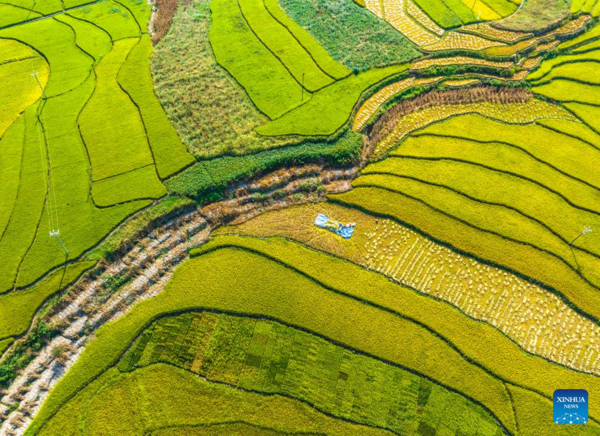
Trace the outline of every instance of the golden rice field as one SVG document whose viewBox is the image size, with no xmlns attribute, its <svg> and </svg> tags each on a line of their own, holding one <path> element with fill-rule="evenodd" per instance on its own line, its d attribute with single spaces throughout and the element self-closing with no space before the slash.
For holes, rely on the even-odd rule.
<svg viewBox="0 0 600 436">
<path fill-rule="evenodd" d="M 423 293 L 451 304 L 472 318 L 491 324 L 526 350 L 573 369 L 598 374 L 600 370 L 600 349 L 597 342 L 600 331 L 597 324 L 577 313 L 551 292 L 514 274 L 482 262 L 448 248 L 397 222 L 333 204 L 317 206 L 302 206 L 287 210 L 270 212 L 240 225 L 220 229 L 216 234 L 232 234 L 265 238 L 276 236 L 291 238 L 307 245 L 345 258 Z M 355 241 L 345 245 L 332 235 L 310 226 L 310 218 L 318 211 L 325 211 L 342 219 L 354 218 L 361 230 Z"/>
<path fill-rule="evenodd" d="M 412 132 L 453 116 L 472 113 L 477 113 L 493 119 L 500 120 L 507 123 L 522 124 L 532 123 L 541 119 L 555 119 L 574 120 L 573 115 L 556 105 L 536 99 L 531 99 L 524 103 L 491 103 L 487 102 L 451 105 L 443 105 L 425 108 L 403 116 L 394 129 L 382 140 L 376 144 L 373 153 L 373 158 L 380 158 L 395 147 L 400 141 Z"/>
<path fill-rule="evenodd" d="M 0 436 L 181 436 L 185 435 L 270 436 L 380 435 L 395 436 L 596 436 L 600 434 L 600 106 L 600 0 L 53 0 L 3 0 L 0 4 Z M 558 424 L 556 389 L 587 389 L 590 409 L 583 425 Z"/>
</svg>

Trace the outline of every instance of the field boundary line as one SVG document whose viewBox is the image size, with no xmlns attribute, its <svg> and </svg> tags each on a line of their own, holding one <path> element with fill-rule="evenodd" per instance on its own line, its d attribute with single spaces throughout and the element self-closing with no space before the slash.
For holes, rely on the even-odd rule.
<svg viewBox="0 0 600 436">
<path fill-rule="evenodd" d="M 454 251 L 482 262 L 489 265 L 508 271 L 529 282 L 542 287 L 552 292 L 561 298 L 562 301 L 579 314 L 591 320 L 596 324 L 600 325 L 600 317 L 591 314 L 585 311 L 571 301 L 565 294 L 551 286 L 544 283 L 534 278 L 529 277 L 522 273 L 489 259 L 485 259 L 468 252 L 438 238 L 433 237 L 411 224 L 404 221 L 393 215 L 375 212 L 363 206 L 337 198 L 328 198 L 328 201 L 350 208 L 354 208 L 367 214 L 391 220 L 408 228 Z M 420 199 L 412 198 L 409 195 L 397 192 L 377 186 L 371 186 L 371 188 L 385 190 L 397 195 L 400 195 L 422 204 L 440 214 L 446 215 L 443 211 L 438 211 L 433 207 L 427 204 Z M 521 245 L 525 245 L 535 250 L 541 250 L 528 244 L 511 240 L 501 235 L 495 235 L 510 242 Z M 583 281 L 595 290 L 600 290 L 599 288 L 592 283 L 586 278 L 576 274 Z M 474 226 L 466 222 L 461 223 L 476 230 L 485 233 L 485 231 Z M 563 260 L 550 253 L 547 253 L 551 256 L 562 263 L 573 271 Z M 450 216 L 447 217 L 453 220 L 459 220 Z M 360 187 L 369 188 L 365 185 Z"/>
</svg>

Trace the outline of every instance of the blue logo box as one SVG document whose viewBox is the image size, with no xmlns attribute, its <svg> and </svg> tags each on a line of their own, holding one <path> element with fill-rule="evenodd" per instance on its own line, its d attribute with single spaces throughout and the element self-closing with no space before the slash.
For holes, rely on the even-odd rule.
<svg viewBox="0 0 600 436">
<path fill-rule="evenodd" d="M 588 394 L 587 390 L 581 389 L 559 389 L 554 392 L 553 399 L 553 419 L 555 424 L 565 425 L 586 424 L 588 420 Z"/>
</svg>

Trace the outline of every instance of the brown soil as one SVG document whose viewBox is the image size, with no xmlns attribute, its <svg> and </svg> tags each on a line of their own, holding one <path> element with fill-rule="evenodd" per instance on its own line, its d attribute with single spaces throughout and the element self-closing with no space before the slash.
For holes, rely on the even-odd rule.
<svg viewBox="0 0 600 436">
<path fill-rule="evenodd" d="M 149 30 L 152 36 L 152 42 L 154 46 L 167 34 L 171 26 L 174 14 L 177 8 L 180 3 L 186 7 L 192 0 L 153 0 L 153 12 L 151 20 L 149 24 Z"/>
</svg>

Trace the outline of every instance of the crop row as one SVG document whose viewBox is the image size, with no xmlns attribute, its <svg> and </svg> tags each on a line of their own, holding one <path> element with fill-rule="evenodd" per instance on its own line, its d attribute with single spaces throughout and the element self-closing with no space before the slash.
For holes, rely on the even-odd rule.
<svg viewBox="0 0 600 436">
<path fill-rule="evenodd" d="M 440 78 L 419 78 L 409 77 L 386 86 L 367 99 L 360 107 L 356 113 L 353 126 L 353 131 L 360 131 L 383 105 L 397 95 L 407 90 L 412 87 L 422 85 L 429 84 L 438 81 Z"/>
<path fill-rule="evenodd" d="M 304 275 L 314 278 L 326 288 L 361 299 L 366 305 L 372 304 L 401 314 L 409 319 L 428 327 L 452 344 L 473 362 L 480 364 L 494 375 L 522 386 L 535 387 L 539 392 L 552 393 L 548 385 L 554 377 L 552 373 L 556 371 L 557 380 L 562 378 L 579 377 L 595 380 L 593 376 L 579 374 L 548 363 L 524 353 L 513 343 L 492 327 L 470 320 L 447 304 L 425 297 L 405 288 L 392 284 L 383 277 L 378 276 L 351 264 L 344 265 L 344 262 L 312 251 L 282 240 L 273 239 L 266 241 L 249 238 L 223 237 L 214 240 L 213 245 L 224 247 L 247 247 L 251 250 L 273 258 Z M 518 365 L 520 370 L 506 368 L 500 362 L 503 358 Z M 200 252 L 206 252 L 213 248 L 210 244 L 202 248 Z M 352 321 L 361 320 L 355 312 L 353 312 Z M 464 336 L 467 330 L 474 335 L 468 338 Z M 402 344 L 406 347 L 409 341 L 406 336 Z M 483 351 L 487 347 L 493 347 L 494 351 Z M 367 312 L 367 308 L 363 307 L 363 312 Z"/>
<path fill-rule="evenodd" d="M 441 40 L 435 43 L 425 46 L 424 49 L 428 51 L 462 50 L 473 50 L 477 51 L 493 47 L 504 46 L 503 43 L 484 38 L 477 35 L 457 32 L 452 30 L 451 32 L 447 32 Z"/>
<path fill-rule="evenodd" d="M 29 285 L 53 267 L 65 262 L 67 257 L 57 239 L 49 236 L 49 231 L 60 229 L 60 237 L 72 260 L 96 243 L 128 216 L 150 203 L 136 199 L 161 196 L 166 192 L 156 172 L 166 177 L 191 161 L 177 138 L 153 93 L 151 78 L 148 69 L 150 47 L 145 37 L 140 40 L 140 26 L 136 20 L 147 21 L 150 15 L 149 5 L 130 0 L 119 3 L 111 1 L 101 2 L 43 19 L 1 30 L 0 37 L 21 42 L 42 53 L 52 66 L 49 79 L 44 73 L 44 66 L 35 64 L 47 99 L 29 108 L 5 133 L 2 140 L 13 156 L 23 160 L 22 170 L 11 164 L 2 204 L 8 207 L 0 211 L 2 229 L 0 245 L 3 261 L 0 285 L 0 292 Z M 94 199 L 104 206 L 127 200 L 133 201 L 113 207 L 97 208 Z M 32 90 L 40 89 L 29 71 L 27 75 Z M 127 122 L 127 129 L 121 129 L 123 122 Z M 99 183 L 91 183 L 94 177 Z M 11 214 L 8 222 L 6 212 Z"/>
<path fill-rule="evenodd" d="M 437 428 L 439 418 L 452 403 L 456 419 L 444 422 L 444 426 L 469 434 L 495 434 L 498 426 L 487 413 L 462 397 L 409 372 L 346 349 L 314 335 L 270 320 L 242 317 L 216 313 L 200 312 L 159 319 L 145 331 L 118 365 L 123 372 L 161 362 L 168 363 L 192 371 L 209 380 L 225 383 L 250 391 L 284 395 L 302 400 L 331 415 L 355 422 L 388 429 L 398 434 L 412 434 L 420 427 Z"/>
<path fill-rule="evenodd" d="M 511 31 L 500 29 L 492 26 L 487 23 L 478 23 L 462 27 L 459 32 L 469 33 L 473 33 L 488 39 L 499 40 L 508 43 L 512 43 L 522 39 L 530 38 L 532 34 L 523 32 Z"/>
<path fill-rule="evenodd" d="M 531 123 L 538 119 L 547 118 L 572 119 L 571 115 L 558 106 L 536 99 L 531 99 L 524 103 L 494 103 L 486 102 L 451 105 L 442 105 L 426 108 L 404 115 L 401 122 L 397 123 L 396 127 L 382 140 L 378 142 L 373 153 L 375 157 L 381 156 L 398 145 L 400 141 L 410 133 L 423 128 L 431 124 L 462 114 L 477 113 L 490 118 L 508 123 L 516 123 L 520 124 Z"/>
<path fill-rule="evenodd" d="M 587 372 L 600 373 L 599 351 L 592 339 L 599 334 L 597 325 L 568 307 L 560 298 L 536 284 L 518 277 L 514 274 L 458 253 L 394 221 L 375 218 L 358 211 L 330 204 L 317 206 L 300 206 L 290 210 L 270 212 L 238 226 L 221 229 L 216 233 L 266 237 L 279 236 L 292 239 L 319 250 L 343 257 L 353 262 L 379 272 L 418 291 L 449 302 L 471 317 L 489 323 L 497 328 L 526 350 L 575 369 Z M 358 229 L 350 241 L 339 242 L 336 238 L 310 226 L 311 219 L 318 211 L 345 221 L 355 221 Z"/>
<path fill-rule="evenodd" d="M 461 56 L 454 56 L 456 57 L 432 58 L 428 58 L 415 61 L 411 64 L 411 70 L 421 70 L 436 66 L 463 65 L 468 65 L 483 66 L 492 68 L 505 69 L 511 68 L 514 64 L 509 61 L 494 61 L 481 58 Z"/>
<path fill-rule="evenodd" d="M 166 436 L 170 435 L 233 434 L 256 435 L 288 433 L 314 434 L 383 436 L 389 432 L 342 421 L 323 414 L 308 405 L 283 396 L 265 395 L 237 390 L 222 384 L 211 383 L 181 369 L 162 364 L 137 370 L 132 374 L 121 374 L 114 368 L 105 373 L 64 407 L 39 434 L 54 435 L 68 429 L 86 428 L 86 433 L 107 435 L 148 433 Z"/>
<path fill-rule="evenodd" d="M 589 263 L 589 269 L 599 260 L 598 247 L 590 241 L 569 243 L 586 224 L 593 228 L 599 224 L 600 216 L 597 205 L 594 209 L 575 208 L 559 192 L 551 190 L 541 183 L 534 183 L 528 178 L 520 177 L 511 172 L 500 171 L 462 160 L 447 159 L 441 156 L 430 158 L 415 158 L 408 156 L 395 156 L 387 160 L 370 165 L 363 171 L 363 175 L 376 174 L 395 176 L 408 179 L 406 181 L 394 180 L 401 185 L 410 184 L 409 180 L 422 182 L 435 187 L 434 192 L 439 186 L 444 192 L 448 190 L 466 199 L 489 206 L 490 212 L 496 210 L 498 221 L 503 221 L 500 217 L 505 216 L 507 224 L 513 220 L 522 221 L 520 232 L 502 231 L 504 235 L 525 240 L 531 235 L 530 243 L 562 257 L 566 263 L 576 266 L 573 257 L 583 265 Z M 496 223 L 488 227 L 503 227 Z M 432 194 L 431 199 L 438 197 Z"/>
<path fill-rule="evenodd" d="M 417 45 L 422 46 L 434 43 L 440 39 L 436 30 L 429 30 L 418 23 L 406 12 L 406 2 L 410 2 L 410 0 L 383 0 L 380 7 L 383 9 L 380 12 L 386 21 Z M 371 2 L 371 5 L 377 6 L 376 2 Z"/>
</svg>

